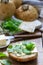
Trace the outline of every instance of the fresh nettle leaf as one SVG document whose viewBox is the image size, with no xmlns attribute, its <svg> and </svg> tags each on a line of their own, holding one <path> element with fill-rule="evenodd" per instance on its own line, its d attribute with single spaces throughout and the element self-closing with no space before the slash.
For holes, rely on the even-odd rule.
<svg viewBox="0 0 43 65">
<path fill-rule="evenodd" d="M 31 41 L 30 43 L 26 44 L 26 49 L 30 50 L 31 52 L 35 47 L 35 43 L 34 45 Z"/>
<path fill-rule="evenodd" d="M 0 63 L 3 65 L 12 65 L 12 63 L 7 59 L 2 59 L 4 60 L 0 60 Z"/>
<path fill-rule="evenodd" d="M 31 53 L 32 52 L 26 49 L 23 49 L 23 53 L 27 54 L 25 55 L 30 55 Z"/>
<path fill-rule="evenodd" d="M 13 52 L 14 50 L 13 46 L 11 45 L 9 45 L 7 49 L 8 52 Z"/>
<path fill-rule="evenodd" d="M 1 52 L 0 53 L 0 58 L 4 58 L 8 56 L 7 55 Z"/>
<path fill-rule="evenodd" d="M 16 46 L 9 45 L 7 49 L 8 52 L 12 52 L 17 51 L 19 53 L 21 53 L 20 45 L 14 45 Z"/>
<path fill-rule="evenodd" d="M 27 55 L 30 55 L 31 53 L 31 51 L 30 51 L 25 48 L 23 48 L 22 51 L 24 53 Z"/>
<path fill-rule="evenodd" d="M 7 47 L 11 49 L 11 48 L 14 46 L 10 45 Z"/>
</svg>

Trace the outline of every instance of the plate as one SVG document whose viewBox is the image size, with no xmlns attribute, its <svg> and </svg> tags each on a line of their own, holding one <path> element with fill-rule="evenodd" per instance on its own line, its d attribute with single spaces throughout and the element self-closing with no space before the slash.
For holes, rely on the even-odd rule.
<svg viewBox="0 0 43 65">
<path fill-rule="evenodd" d="M 10 43 L 10 39 L 6 40 L 6 45 L 5 46 L 1 46 L 0 48 L 4 48 L 8 46 Z"/>
</svg>

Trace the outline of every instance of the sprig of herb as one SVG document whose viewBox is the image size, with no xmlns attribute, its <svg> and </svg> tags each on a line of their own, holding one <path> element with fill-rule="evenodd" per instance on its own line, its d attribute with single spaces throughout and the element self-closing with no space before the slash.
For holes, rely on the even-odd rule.
<svg viewBox="0 0 43 65">
<path fill-rule="evenodd" d="M 8 56 L 2 52 L 0 52 L 0 58 L 6 58 Z"/>
<path fill-rule="evenodd" d="M 28 42 L 30 43 L 26 44 L 26 49 L 30 50 L 31 51 L 35 48 L 35 44 L 32 42 Z"/>
</svg>

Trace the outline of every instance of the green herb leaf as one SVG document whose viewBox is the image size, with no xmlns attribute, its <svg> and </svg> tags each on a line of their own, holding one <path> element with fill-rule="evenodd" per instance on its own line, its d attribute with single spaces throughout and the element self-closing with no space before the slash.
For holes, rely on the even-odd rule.
<svg viewBox="0 0 43 65">
<path fill-rule="evenodd" d="M 0 53 L 0 58 L 4 58 L 8 56 L 7 55 L 1 52 Z"/>
<path fill-rule="evenodd" d="M 11 49 L 11 48 L 14 46 L 10 45 L 7 47 Z"/>
<path fill-rule="evenodd" d="M 23 49 L 23 53 L 27 54 L 28 55 L 32 54 L 30 53 L 32 52 L 26 49 Z"/>
<path fill-rule="evenodd" d="M 9 18 L 5 20 L 1 25 L 1 26 L 5 33 L 5 30 L 8 30 L 10 34 L 14 34 L 20 32 L 22 30 L 19 29 L 19 25 L 22 23 L 20 21 L 12 19 L 13 18 Z"/>
<path fill-rule="evenodd" d="M 8 52 L 13 52 L 14 50 L 13 46 L 11 45 L 9 45 L 7 49 Z"/>
<path fill-rule="evenodd" d="M 31 41 L 30 43 L 26 44 L 26 49 L 30 50 L 31 52 L 35 47 L 35 43 L 34 45 Z"/>
</svg>

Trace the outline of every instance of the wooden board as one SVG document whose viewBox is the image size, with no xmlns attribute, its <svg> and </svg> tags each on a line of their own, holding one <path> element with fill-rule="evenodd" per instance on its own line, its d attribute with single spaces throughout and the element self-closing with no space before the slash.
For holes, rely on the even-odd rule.
<svg viewBox="0 0 43 65">
<path fill-rule="evenodd" d="M 20 38 L 25 38 L 32 39 L 30 38 L 34 39 L 32 38 L 38 38 L 42 36 L 40 31 L 35 31 L 34 33 L 22 32 L 24 33 L 14 35 L 15 37 L 15 39 Z"/>
</svg>

